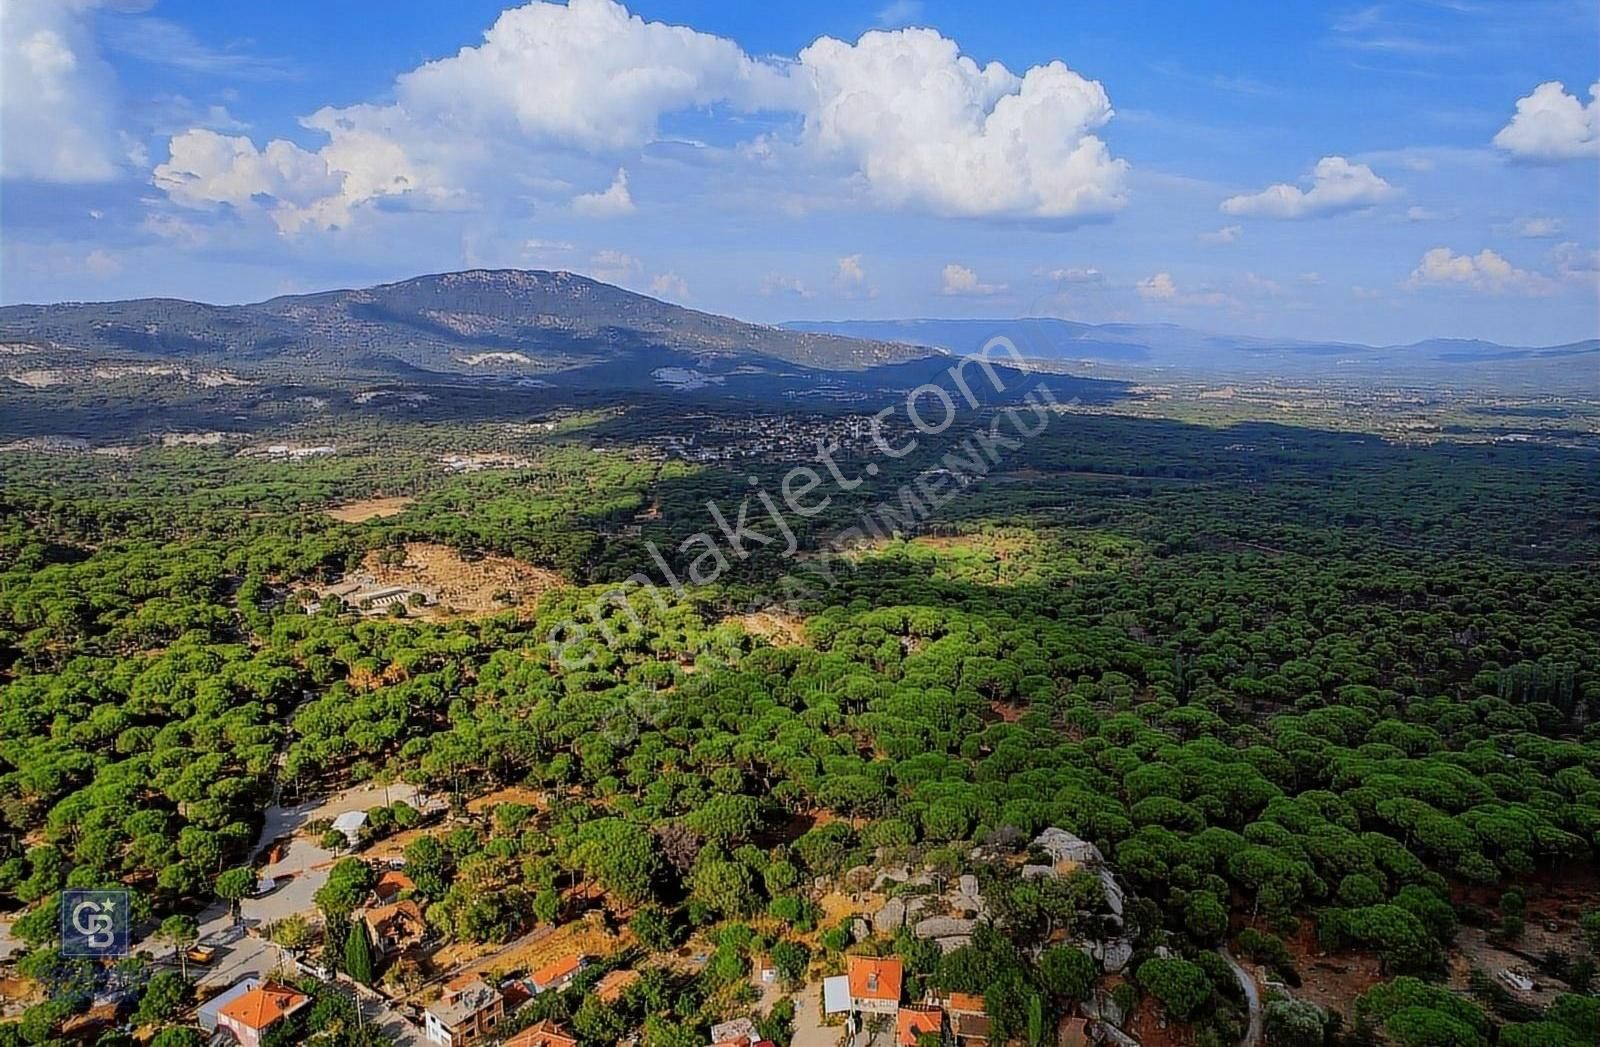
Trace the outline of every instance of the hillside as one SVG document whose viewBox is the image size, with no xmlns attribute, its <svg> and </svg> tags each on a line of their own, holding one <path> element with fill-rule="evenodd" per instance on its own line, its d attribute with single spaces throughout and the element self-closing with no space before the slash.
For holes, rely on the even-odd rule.
<svg viewBox="0 0 1600 1047">
<path fill-rule="evenodd" d="M 756 325 L 673 305 L 572 273 L 512 270 L 473 270 L 425 276 L 369 288 L 280 297 L 253 305 L 223 306 L 169 299 L 0 307 L 0 338 L 31 343 L 46 351 L 165 360 L 200 366 L 363 374 L 545 375 L 657 353 L 683 354 L 712 363 L 784 363 L 827 370 L 856 371 L 930 355 L 907 346 Z"/>
</svg>

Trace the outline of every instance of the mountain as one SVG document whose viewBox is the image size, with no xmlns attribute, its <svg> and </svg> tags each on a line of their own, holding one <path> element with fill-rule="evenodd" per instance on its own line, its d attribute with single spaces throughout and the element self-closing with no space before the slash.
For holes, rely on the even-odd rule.
<svg viewBox="0 0 1600 1047">
<path fill-rule="evenodd" d="M 221 306 L 171 299 L 0 307 L 0 340 L 96 356 L 169 361 L 202 367 L 293 371 L 297 374 L 454 375 L 542 378 L 601 365 L 708 366 L 721 371 L 731 365 L 796 366 L 834 371 L 859 371 L 931 355 L 910 346 L 751 324 L 662 302 L 569 272 L 474 270 L 426 276 L 369 288 L 280 297 L 251 305 Z"/>
<path fill-rule="evenodd" d="M 910 388 L 946 377 L 950 354 L 921 346 L 751 324 L 673 305 L 568 272 L 476 270 L 427 276 L 369 288 L 287 296 L 249 305 L 222 306 L 171 299 L 0 307 L 0 436 L 66 436 L 100 440 L 119 432 L 264 428 L 295 420 L 400 416 L 413 420 L 515 419 L 558 402 L 666 399 L 669 411 L 685 400 L 731 399 L 768 405 L 800 401 L 850 406 L 890 404 Z M 1050 383 L 1059 394 L 1089 404 L 1128 396 L 1129 382 L 1058 375 Z M 996 399 L 1025 395 L 1037 378 L 1016 374 Z"/>
<path fill-rule="evenodd" d="M 957 353 L 976 352 L 996 334 L 1010 338 L 1021 354 L 1029 359 L 1105 367 L 1133 373 L 1143 368 L 1197 375 L 1300 378 L 1347 378 L 1362 381 L 1415 381 L 1451 385 L 1498 387 L 1526 386 L 1594 392 L 1600 385 L 1600 338 L 1547 347 L 1507 346 L 1475 339 L 1435 339 L 1404 345 L 1372 346 L 1343 342 L 1268 338 L 1208 333 L 1173 324 L 1086 323 L 1050 318 L 1024 318 L 1012 320 L 919 319 L 874 321 L 798 322 L 783 325 L 792 330 L 894 342 Z"/>
</svg>

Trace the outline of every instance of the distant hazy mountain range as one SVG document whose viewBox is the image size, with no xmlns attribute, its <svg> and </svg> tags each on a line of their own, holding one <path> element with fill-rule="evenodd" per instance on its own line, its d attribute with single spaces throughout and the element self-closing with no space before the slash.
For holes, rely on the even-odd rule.
<svg viewBox="0 0 1600 1047">
<path fill-rule="evenodd" d="M 1406 345 L 1382 346 L 1221 335 L 1169 324 L 1090 324 L 1050 318 L 1007 320 L 958 320 L 924 319 L 875 321 L 799 322 L 783 325 L 792 330 L 919 345 L 959 353 L 977 352 L 992 336 L 1008 336 L 1026 358 L 1113 366 L 1119 370 L 1156 369 L 1181 373 L 1298 378 L 1344 376 L 1361 380 L 1425 380 L 1464 384 L 1529 384 L 1600 392 L 1600 338 L 1549 347 L 1506 346 L 1474 339 L 1434 339 Z"/>
</svg>

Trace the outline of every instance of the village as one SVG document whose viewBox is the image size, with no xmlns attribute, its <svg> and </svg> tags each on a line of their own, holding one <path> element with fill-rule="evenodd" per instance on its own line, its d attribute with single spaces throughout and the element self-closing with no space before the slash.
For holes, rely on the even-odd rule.
<svg viewBox="0 0 1600 1047">
<path fill-rule="evenodd" d="M 581 998 L 614 1005 L 652 970 L 691 975 L 704 969 L 716 944 L 703 936 L 662 954 L 644 947 L 601 897 L 588 907 L 572 906 L 563 922 L 539 924 L 500 946 L 473 949 L 446 942 L 430 926 L 405 863 L 403 843 L 491 813 L 506 796 L 543 804 L 545 796 L 526 789 L 503 790 L 452 812 L 443 800 L 399 784 L 351 788 L 315 806 L 274 810 L 265 829 L 256 889 L 236 914 L 215 914 L 186 957 L 197 966 L 202 1002 L 194 1021 L 216 1047 L 257 1047 L 312 1003 L 304 979 L 332 981 L 353 995 L 372 1024 L 401 1045 L 537 1047 L 578 1047 L 581 1037 L 559 1020 L 521 1018 L 551 994 L 571 994 L 573 1012 Z M 754 952 L 729 1012 L 708 1030 L 709 1047 L 776 1047 L 762 1032 L 764 1018 L 787 1006 L 793 1018 L 784 1033 L 794 1047 L 989 1047 L 993 1026 L 982 995 L 927 988 L 914 995 L 903 960 L 889 950 L 903 931 L 945 953 L 969 944 L 991 911 L 975 876 L 937 877 L 912 865 L 850 869 L 838 882 L 814 885 L 819 900 L 848 943 L 842 955 L 816 955 L 798 971 L 781 969 L 773 953 Z M 1134 950 L 1122 922 L 1124 890 L 1096 847 L 1060 829 L 1049 829 L 1033 842 L 1030 853 L 1050 860 L 1014 868 L 1024 882 L 1088 876 L 1103 912 L 1082 946 L 1106 972 L 1121 972 Z M 325 921 L 317 903 L 331 876 L 348 879 L 351 862 L 363 865 L 369 887 L 350 914 L 371 944 L 375 966 L 371 987 L 323 966 L 311 945 Z M 1082 1013 L 1063 1017 L 1053 1039 L 1064 1047 L 1104 1043 L 1125 1047 L 1139 1042 L 1117 1027 L 1121 1017 L 1110 995 L 1101 993 L 1086 1001 Z M 412 828 L 387 838 L 373 834 L 372 823 L 399 804 L 417 812 Z M 303 921 L 311 936 L 286 948 L 280 928 Z"/>
<path fill-rule="evenodd" d="M 444 798 L 393 783 L 350 787 L 322 801 L 268 809 L 252 891 L 234 907 L 216 905 L 204 915 L 191 942 L 174 944 L 151 934 L 134 947 L 158 966 L 186 969 L 197 986 L 193 1022 L 213 1047 L 254 1047 L 279 1042 L 313 1004 L 312 984 L 330 985 L 356 1002 L 362 1020 L 400 1046 L 577 1047 L 582 1037 L 557 1018 L 528 1019 L 551 994 L 568 994 L 571 1012 L 587 997 L 613 1005 L 654 972 L 692 976 L 705 968 L 716 945 L 703 934 L 665 953 L 644 947 L 603 896 L 570 907 L 558 923 L 539 922 L 499 946 L 446 941 L 430 924 L 403 856 L 406 844 L 488 816 L 508 797 L 541 803 L 545 797 L 526 789 L 503 790 L 453 810 Z M 989 1047 L 992 1025 L 982 995 L 926 989 L 913 995 L 903 960 L 890 952 L 894 936 L 903 930 L 948 952 L 968 943 L 990 913 L 976 879 L 968 874 L 945 881 L 908 866 L 850 869 L 837 883 L 815 884 L 816 894 L 849 945 L 831 958 L 822 950 L 798 970 L 781 970 L 773 952 L 752 952 L 727 1014 L 708 1028 L 709 1047 L 775 1047 L 766 1018 L 787 1007 L 792 1023 L 782 1034 L 796 1047 Z M 1106 941 L 1085 944 L 1109 971 L 1125 964 L 1132 947 L 1120 938 L 1122 889 L 1094 846 L 1059 830 L 1049 830 L 1034 845 L 1056 861 L 1017 869 L 1027 880 L 1086 873 L 1102 882 L 1106 900 Z M 348 916 L 371 947 L 373 969 L 367 983 L 330 968 L 316 942 L 325 932 L 329 880 L 366 883 Z M 1112 1006 L 1101 998 L 1082 1015 L 1063 1018 L 1055 1039 L 1066 1047 L 1137 1042 L 1096 1016 Z M 393 832 L 391 811 L 412 811 L 404 831 Z"/>
</svg>

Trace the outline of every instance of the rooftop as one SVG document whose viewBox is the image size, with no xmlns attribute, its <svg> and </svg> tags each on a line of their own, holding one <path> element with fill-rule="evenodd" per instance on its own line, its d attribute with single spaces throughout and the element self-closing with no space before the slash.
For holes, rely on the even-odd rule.
<svg viewBox="0 0 1600 1047">
<path fill-rule="evenodd" d="M 926 1034 L 937 1035 L 941 1033 L 943 1024 L 943 1013 L 939 1008 L 923 1005 L 901 1006 L 897 1015 L 897 1041 L 904 1047 L 915 1047 L 921 1035 Z"/>
<path fill-rule="evenodd" d="M 903 963 L 899 957 L 872 957 L 853 955 L 848 957 L 847 976 L 851 998 L 896 1002 L 900 999 L 903 979 Z"/>
<path fill-rule="evenodd" d="M 567 977 L 577 972 L 582 967 L 584 957 L 575 954 L 560 958 L 534 971 L 530 977 L 536 986 L 544 986 Z"/>
<path fill-rule="evenodd" d="M 516 1034 L 504 1042 L 503 1047 L 577 1047 L 577 1039 L 552 1020 L 545 1019 Z"/>
<path fill-rule="evenodd" d="M 452 995 L 429 1007 L 429 1011 L 440 1023 L 448 1028 L 453 1028 L 467 1021 L 474 1015 L 493 1006 L 501 1000 L 500 994 L 480 980 L 474 980 Z"/>
<path fill-rule="evenodd" d="M 246 1027 L 259 1031 L 270 1027 L 309 1002 L 310 997 L 292 988 L 280 984 L 268 982 L 254 987 L 229 1002 L 218 1011 L 219 1017 L 225 1017 Z"/>
</svg>

